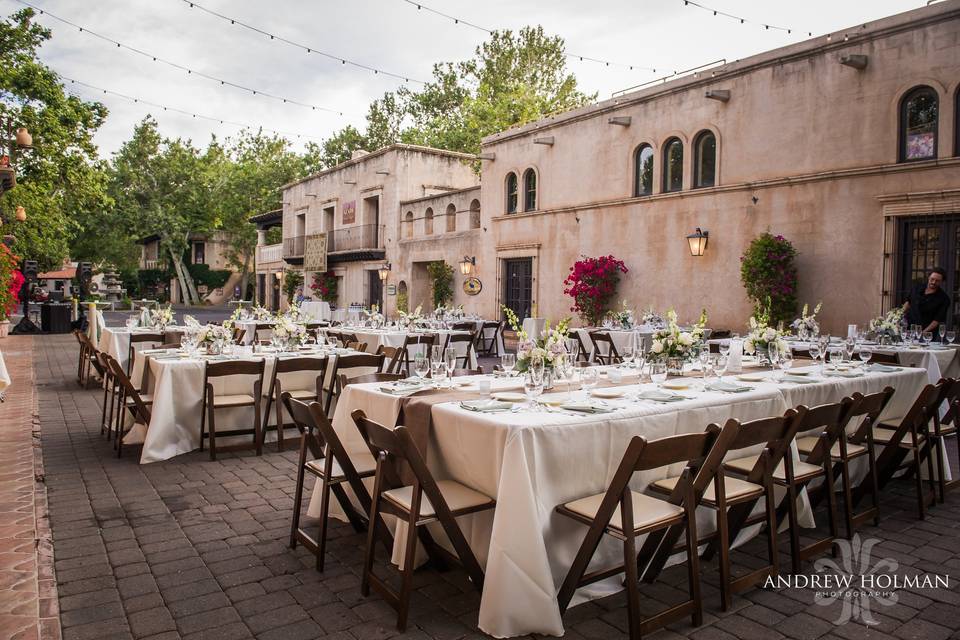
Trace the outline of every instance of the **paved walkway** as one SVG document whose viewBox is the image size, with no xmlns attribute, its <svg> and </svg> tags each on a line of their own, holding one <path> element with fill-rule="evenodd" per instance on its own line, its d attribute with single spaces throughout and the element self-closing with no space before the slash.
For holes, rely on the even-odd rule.
<svg viewBox="0 0 960 640">
<path fill-rule="evenodd" d="M 40 419 L 64 639 L 73 640 L 112 638 L 251 638 L 293 640 L 300 638 L 383 639 L 396 635 L 393 612 L 376 597 L 363 598 L 358 591 L 363 538 L 344 525 L 332 526 L 326 572 L 316 573 L 310 554 L 286 547 L 292 505 L 294 454 L 270 452 L 262 456 L 224 456 L 214 463 L 198 452 L 148 466 L 137 465 L 133 450 L 120 460 L 99 433 L 99 393 L 80 389 L 73 380 L 76 351 L 71 337 L 47 337 L 34 340 Z M 896 605 L 873 605 L 877 625 L 869 627 L 857 621 L 835 626 L 843 605 L 814 606 L 812 589 L 753 590 L 736 599 L 732 611 L 722 614 L 717 610 L 716 565 L 705 566 L 706 624 L 694 630 L 685 620 L 651 637 L 662 639 L 686 636 L 699 640 L 764 638 L 929 639 L 960 638 L 960 596 L 955 585 L 960 573 L 960 493 L 955 493 L 923 522 L 915 520 L 908 482 L 886 492 L 882 527 L 863 529 L 863 537 L 879 540 L 872 556 L 895 558 L 903 575 L 953 573 L 949 590 L 901 589 Z M 476 628 L 478 600 L 461 571 L 438 572 L 428 569 L 417 572 L 410 628 L 404 637 L 455 640 L 480 636 Z M 627 618 L 622 594 L 571 609 L 565 616 L 568 638 L 624 638 Z M 684 570 L 669 569 L 658 583 L 642 587 L 644 612 L 659 608 L 683 594 Z M 747 564 L 763 552 L 763 545 L 751 543 L 737 558 Z"/>
</svg>

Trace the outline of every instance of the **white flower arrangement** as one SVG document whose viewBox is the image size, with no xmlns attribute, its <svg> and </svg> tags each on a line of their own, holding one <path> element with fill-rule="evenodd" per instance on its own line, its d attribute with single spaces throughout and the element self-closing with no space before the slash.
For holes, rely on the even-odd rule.
<svg viewBox="0 0 960 640">
<path fill-rule="evenodd" d="M 255 320 L 259 321 L 268 320 L 272 318 L 272 312 L 269 310 L 257 304 L 252 310 L 252 315 Z"/>
<path fill-rule="evenodd" d="M 527 335 L 515 313 L 507 307 L 502 305 L 503 310 L 512 329 L 516 332 L 518 341 L 516 360 L 516 371 L 521 372 L 527 371 L 533 358 L 538 357 L 543 359 L 545 369 L 553 369 L 562 367 L 566 352 L 566 339 L 570 318 L 563 319 L 551 328 L 549 321 L 539 337 L 532 338 Z"/>
<path fill-rule="evenodd" d="M 692 355 L 693 346 L 702 340 L 707 319 L 706 311 L 702 310 L 699 320 L 689 331 L 682 331 L 677 322 L 677 315 L 674 309 L 669 309 L 666 314 L 666 322 L 664 327 L 656 331 L 652 336 L 650 354 L 652 359 L 657 360 L 674 358 L 687 359 Z"/>
<path fill-rule="evenodd" d="M 229 318 L 222 323 L 222 326 L 232 332 L 232 331 L 245 315 L 245 309 L 239 305 Z"/>
<path fill-rule="evenodd" d="M 305 324 L 285 314 L 279 314 L 276 318 L 273 327 L 273 335 L 276 339 L 289 345 L 294 342 L 300 343 L 306 335 L 306 328 Z"/>
<path fill-rule="evenodd" d="M 624 329 L 631 329 L 634 325 L 634 315 L 632 309 L 629 308 L 626 300 L 624 298 L 621 302 L 620 307 L 616 310 L 609 311 L 609 316 L 612 321 Z"/>
<path fill-rule="evenodd" d="M 379 306 L 376 304 L 372 304 L 370 310 L 363 310 L 363 313 L 366 319 L 372 322 L 377 326 L 382 325 L 385 320 L 384 314 L 379 313 Z"/>
<path fill-rule="evenodd" d="M 150 311 L 150 326 L 155 329 L 164 330 L 169 325 L 173 323 L 173 312 L 171 304 L 165 307 L 156 309 Z"/>
<path fill-rule="evenodd" d="M 422 305 L 418 305 L 413 312 L 398 311 L 398 315 L 400 316 L 401 324 L 408 326 L 414 326 L 422 321 Z"/>
<path fill-rule="evenodd" d="M 820 328 L 816 318 L 822 306 L 822 302 L 818 302 L 812 313 L 808 315 L 808 305 L 804 304 L 800 317 L 794 320 L 791 324 L 791 328 L 801 340 L 806 340 L 810 338 L 814 338 L 819 335 Z"/>
<path fill-rule="evenodd" d="M 198 345 L 207 346 L 215 345 L 222 348 L 223 345 L 229 343 L 232 339 L 232 330 L 222 325 L 214 324 L 208 324 L 201 327 L 198 323 L 195 327 L 191 326 L 191 330 L 195 333 Z"/>
<path fill-rule="evenodd" d="M 646 325 L 654 327 L 660 327 L 665 325 L 665 321 L 662 315 L 656 312 L 652 308 L 648 308 L 641 316 L 640 323 L 642 325 Z"/>
<path fill-rule="evenodd" d="M 776 344 L 778 350 L 785 351 L 787 346 L 780 331 L 773 327 L 769 326 L 769 313 L 764 309 L 749 318 L 749 331 L 743 343 L 743 351 L 747 354 L 765 353 L 771 344 Z"/>
<path fill-rule="evenodd" d="M 904 315 L 904 311 L 903 307 L 897 307 L 887 312 L 885 315 L 872 319 L 869 324 L 869 329 L 880 337 L 886 337 L 892 339 L 896 339 L 900 337 L 901 333 L 901 323 Z"/>
<path fill-rule="evenodd" d="M 283 314 L 283 316 L 289 318 L 295 322 L 299 322 L 303 320 L 304 315 L 302 311 L 298 302 L 294 302 L 289 305 L 287 310 Z"/>
</svg>

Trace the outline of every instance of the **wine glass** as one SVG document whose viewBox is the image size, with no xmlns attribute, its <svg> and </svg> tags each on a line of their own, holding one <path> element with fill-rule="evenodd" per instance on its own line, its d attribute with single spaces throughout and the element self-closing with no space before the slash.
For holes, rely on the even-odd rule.
<svg viewBox="0 0 960 640">
<path fill-rule="evenodd" d="M 729 365 L 729 357 L 721 355 L 716 362 L 715 370 L 718 377 L 718 383 L 723 384 L 723 377 L 726 373 Z"/>
<path fill-rule="evenodd" d="M 946 328 L 945 324 L 939 324 L 938 328 L 938 332 L 941 344 L 942 342 L 943 344 L 945 336 L 946 332 Z"/>
<path fill-rule="evenodd" d="M 456 348 L 452 347 L 447 347 L 444 351 L 444 363 L 448 380 L 448 386 L 453 387 L 453 373 L 456 367 L 457 355 Z"/>
<path fill-rule="evenodd" d="M 421 382 L 426 378 L 430 371 L 430 360 L 423 352 L 414 356 L 414 372 Z"/>
<path fill-rule="evenodd" d="M 861 345 L 859 352 L 859 358 L 864 366 L 868 363 L 872 357 L 873 353 L 867 346 Z"/>
<path fill-rule="evenodd" d="M 725 340 L 720 342 L 719 347 L 719 352 L 721 356 L 726 357 L 729 355 L 730 349 L 730 340 Z"/>
<path fill-rule="evenodd" d="M 771 367 L 776 367 L 779 361 L 781 355 L 780 350 L 776 342 L 771 342 L 767 347 L 768 355 Z"/>
<path fill-rule="evenodd" d="M 698 359 L 700 363 L 704 381 L 706 382 L 707 378 L 707 371 L 712 359 L 712 355 L 709 349 L 705 344 L 701 349 L 698 355 Z"/>
<path fill-rule="evenodd" d="M 856 345 L 854 339 L 849 338 L 844 341 L 844 349 L 847 361 L 852 362 L 854 350 Z"/>
<path fill-rule="evenodd" d="M 829 358 L 831 369 L 838 370 L 844 359 L 844 352 L 843 348 L 839 347 L 829 348 Z"/>
<path fill-rule="evenodd" d="M 591 390 L 597 386 L 599 377 L 598 370 L 594 367 L 589 367 L 581 369 L 581 387 L 585 393 L 585 397 L 589 396 Z"/>
<path fill-rule="evenodd" d="M 516 364 L 516 354 L 506 353 L 501 356 L 501 367 L 505 373 L 506 372 L 507 376 L 512 376 L 512 373 Z"/>
<path fill-rule="evenodd" d="M 623 362 L 626 366 L 626 368 L 631 368 L 635 357 L 635 350 L 633 345 L 632 336 L 630 336 L 621 350 L 620 355 Z"/>
<path fill-rule="evenodd" d="M 780 371 L 780 378 L 782 380 L 794 363 L 792 351 L 788 348 L 780 352 L 778 364 Z"/>
<path fill-rule="evenodd" d="M 434 368 L 443 364 L 443 346 L 439 345 L 432 345 L 430 352 L 430 360 Z"/>
<path fill-rule="evenodd" d="M 658 387 L 666 381 L 667 377 L 667 367 L 665 362 L 652 362 L 650 366 L 651 374 L 651 379 Z"/>
<path fill-rule="evenodd" d="M 956 331 L 952 330 L 948 330 L 945 334 L 946 342 L 948 344 L 952 344 L 954 341 L 956 337 Z"/>
<path fill-rule="evenodd" d="M 808 350 L 811 359 L 813 359 L 815 363 L 819 364 L 819 360 L 821 355 L 821 349 L 819 343 L 815 341 L 810 343 Z"/>
<path fill-rule="evenodd" d="M 524 391 L 528 401 L 528 406 L 533 409 L 537 407 L 536 399 L 543 393 L 543 382 L 545 366 L 543 358 L 539 356 L 530 357 L 529 365 L 524 380 Z"/>
</svg>

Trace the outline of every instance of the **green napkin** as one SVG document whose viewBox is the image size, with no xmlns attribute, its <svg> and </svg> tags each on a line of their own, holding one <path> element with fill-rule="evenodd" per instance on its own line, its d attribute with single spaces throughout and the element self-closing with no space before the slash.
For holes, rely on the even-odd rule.
<svg viewBox="0 0 960 640">
<path fill-rule="evenodd" d="M 492 412 L 509 411 L 513 407 L 512 403 L 505 402 L 494 400 L 471 400 L 460 402 L 460 407 L 466 410 L 477 412 Z"/>
</svg>

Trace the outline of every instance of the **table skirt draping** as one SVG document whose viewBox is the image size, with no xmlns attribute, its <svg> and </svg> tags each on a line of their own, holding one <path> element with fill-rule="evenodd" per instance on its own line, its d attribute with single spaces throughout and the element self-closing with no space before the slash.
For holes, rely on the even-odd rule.
<svg viewBox="0 0 960 640">
<path fill-rule="evenodd" d="M 300 306 L 301 313 L 309 321 L 314 322 L 329 321 L 333 318 L 330 305 L 327 301 L 320 301 L 312 300 L 302 302 Z"/>
<path fill-rule="evenodd" d="M 366 352 L 375 353 L 381 345 L 398 348 L 403 347 L 406 337 L 411 333 L 404 331 L 378 330 L 359 328 L 344 328 L 336 327 L 333 331 L 341 331 L 345 333 L 353 333 L 361 343 L 366 343 Z M 431 329 L 422 333 L 438 336 L 436 345 L 444 346 L 450 335 L 464 335 L 468 332 L 442 329 L 435 330 Z M 468 346 L 465 342 L 454 343 L 458 356 L 466 356 Z M 470 349 L 470 355 L 469 368 L 476 368 L 478 364 L 475 349 Z M 412 345 L 409 350 L 411 358 L 423 351 L 425 345 Z"/>
<path fill-rule="evenodd" d="M 3 358 L 2 352 L 0 352 L 0 395 L 10 387 L 11 383 L 11 379 Z"/>
<path fill-rule="evenodd" d="M 495 637 L 507 637 L 532 633 L 563 635 L 564 628 L 555 596 L 585 533 L 584 526 L 555 514 L 554 507 L 567 501 L 605 491 L 630 439 L 638 434 L 651 438 L 701 431 L 711 422 L 722 423 L 730 417 L 747 420 L 776 415 L 802 403 L 811 406 L 836 401 L 855 392 L 872 393 L 890 385 L 898 389 L 887 411 L 891 415 L 902 415 L 927 381 L 924 371 L 904 369 L 895 373 L 870 375 L 860 378 L 830 378 L 813 385 L 778 385 L 771 382 L 759 383 L 749 392 L 733 395 L 705 392 L 690 400 L 672 405 L 638 403 L 613 414 L 577 417 L 554 413 L 513 413 L 481 414 L 465 411 L 455 404 L 434 405 L 427 460 L 437 477 L 455 480 L 497 499 L 495 512 L 463 517 L 459 521 L 486 574 L 479 615 L 479 628 Z M 397 398 L 378 392 L 375 385 L 360 385 L 346 389 L 332 421 L 350 456 L 370 456 L 349 414 L 352 409 L 363 408 L 371 418 L 388 425 L 395 424 L 400 403 Z M 590 566 L 595 568 L 617 561 L 623 552 L 613 539 L 603 541 Z M 656 479 L 679 473 L 681 466 L 636 474 L 632 485 L 639 491 Z M 621 587 L 616 579 L 578 590 L 578 601 L 611 593 Z M 712 527 L 712 513 L 700 508 L 697 518 L 706 529 Z M 810 510 L 806 506 L 802 525 L 812 526 Z"/>
<path fill-rule="evenodd" d="M 117 360 L 123 370 L 127 371 L 132 332 L 124 327 L 107 327 L 103 326 L 98 343 L 98 348 Z M 130 378 L 134 385 L 140 387 L 144 370 L 144 359 L 137 356 L 134 360 L 134 366 L 130 372 Z M 179 335 L 182 329 L 178 327 L 168 327 L 164 334 L 164 341 L 172 340 L 174 336 Z M 142 343 L 134 343 L 136 352 L 158 346 L 159 343 L 140 342 Z M 153 330 L 143 330 L 138 333 L 153 333 Z"/>
<path fill-rule="evenodd" d="M 125 444 L 142 444 L 141 463 L 155 462 L 193 451 L 200 446 L 200 426 L 205 360 L 196 358 L 168 358 L 148 357 L 150 372 L 147 391 L 152 394 L 151 420 L 149 426 L 137 425 L 124 439 Z M 254 423 L 253 407 L 218 409 L 215 418 L 218 431 L 226 431 L 232 428 L 251 428 Z M 216 394 L 251 394 L 255 377 L 236 376 L 212 379 Z M 316 371 L 285 373 L 281 377 L 284 389 L 315 389 Z M 263 394 L 267 392 L 276 357 L 266 354 Z M 373 368 L 362 367 L 339 371 L 349 376 L 361 375 L 374 372 Z M 328 363 L 325 385 L 329 384 L 336 355 Z M 273 408 L 265 421 L 265 426 L 277 424 Z M 223 444 L 234 443 L 237 439 L 224 439 Z M 266 408 L 266 398 L 262 398 L 262 409 Z M 249 440 L 249 436 L 236 437 Z"/>
</svg>

